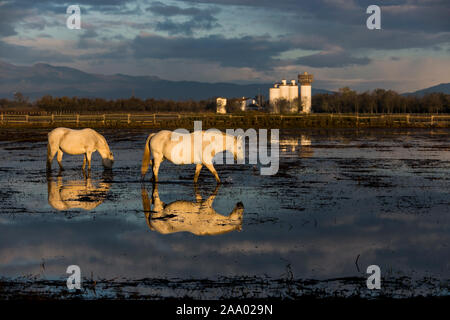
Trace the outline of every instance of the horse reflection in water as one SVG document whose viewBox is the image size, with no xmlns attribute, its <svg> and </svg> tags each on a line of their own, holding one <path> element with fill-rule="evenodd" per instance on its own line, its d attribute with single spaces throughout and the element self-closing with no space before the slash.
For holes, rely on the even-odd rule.
<svg viewBox="0 0 450 320">
<path fill-rule="evenodd" d="M 48 203 L 54 208 L 61 211 L 76 208 L 87 210 L 92 210 L 101 204 L 106 198 L 110 188 L 112 179 L 112 173 L 104 173 L 101 181 L 97 183 L 93 183 L 90 176 L 85 176 L 83 180 L 77 180 L 63 181 L 62 176 L 59 175 L 55 181 L 51 175 L 48 179 Z"/>
<path fill-rule="evenodd" d="M 212 205 L 220 187 L 218 184 L 211 196 L 204 201 L 199 193 L 197 185 L 195 185 L 196 200 L 195 202 L 179 200 L 166 204 L 160 200 L 158 192 L 158 184 L 154 184 L 151 201 L 144 186 L 141 188 L 143 206 L 149 228 L 154 231 L 164 234 L 169 234 L 179 232 L 189 232 L 199 236 L 224 234 L 236 230 L 241 232 L 244 208 L 241 202 L 237 203 L 234 209 L 229 216 L 225 216 L 218 213 L 213 209 Z"/>
</svg>

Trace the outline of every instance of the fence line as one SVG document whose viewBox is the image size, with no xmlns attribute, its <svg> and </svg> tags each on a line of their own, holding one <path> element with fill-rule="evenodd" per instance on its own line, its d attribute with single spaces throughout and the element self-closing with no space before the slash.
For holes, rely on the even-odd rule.
<svg viewBox="0 0 450 320">
<path fill-rule="evenodd" d="M 0 124 L 45 124 L 62 123 L 75 124 L 90 123 L 94 122 L 104 124 L 108 123 L 145 124 L 159 125 L 162 121 L 179 120 L 210 120 L 222 122 L 226 122 L 234 119 L 239 121 L 256 121 L 256 123 L 263 121 L 296 121 L 300 120 L 311 121 L 331 121 L 331 123 L 349 120 L 357 125 L 369 124 L 375 122 L 414 124 L 432 125 L 450 125 L 450 114 L 339 114 L 302 114 L 292 115 L 270 114 L 249 114 L 245 115 L 221 114 L 186 114 L 164 113 L 141 114 L 123 113 L 87 114 L 50 114 L 44 115 L 1 113 L 0 118 Z"/>
</svg>

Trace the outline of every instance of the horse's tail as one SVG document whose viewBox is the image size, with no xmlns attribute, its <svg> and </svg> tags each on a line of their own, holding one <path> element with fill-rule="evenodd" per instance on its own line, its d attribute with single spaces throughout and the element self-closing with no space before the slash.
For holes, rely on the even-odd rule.
<svg viewBox="0 0 450 320">
<path fill-rule="evenodd" d="M 51 169 L 51 152 L 50 141 L 48 141 L 47 146 L 47 159 L 46 163 L 47 171 Z"/>
<path fill-rule="evenodd" d="M 151 163 L 151 157 L 150 146 L 149 146 L 151 139 L 155 134 L 156 133 L 153 133 L 149 135 L 146 141 L 142 163 L 141 172 L 143 178 L 148 170 L 148 168 Z"/>
</svg>

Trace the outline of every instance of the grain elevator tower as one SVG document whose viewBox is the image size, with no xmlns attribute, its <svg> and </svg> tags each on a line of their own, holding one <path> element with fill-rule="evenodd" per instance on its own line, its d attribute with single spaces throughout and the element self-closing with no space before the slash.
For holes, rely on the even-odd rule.
<svg viewBox="0 0 450 320">
<path fill-rule="evenodd" d="M 302 113 L 311 113 L 311 85 L 313 81 L 313 75 L 306 72 L 303 73 L 298 75 L 298 80 L 301 85 L 300 92 L 301 107 Z"/>
</svg>

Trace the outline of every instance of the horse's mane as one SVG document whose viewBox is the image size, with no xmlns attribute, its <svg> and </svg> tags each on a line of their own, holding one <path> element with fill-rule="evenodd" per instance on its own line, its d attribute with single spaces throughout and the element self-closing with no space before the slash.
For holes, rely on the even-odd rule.
<svg viewBox="0 0 450 320">
<path fill-rule="evenodd" d="M 96 137 L 101 141 L 103 145 L 107 150 L 109 153 L 110 151 L 110 149 L 108 144 L 106 140 L 103 135 L 99 134 L 98 132 L 94 131 L 96 133 Z"/>
</svg>

